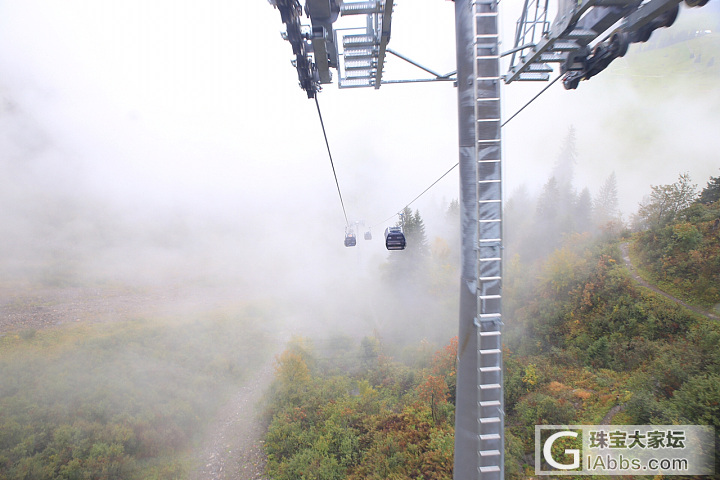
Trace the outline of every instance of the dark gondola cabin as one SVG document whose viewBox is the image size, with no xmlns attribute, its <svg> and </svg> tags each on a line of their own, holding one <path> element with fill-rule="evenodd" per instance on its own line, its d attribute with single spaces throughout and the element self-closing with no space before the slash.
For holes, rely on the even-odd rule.
<svg viewBox="0 0 720 480">
<path fill-rule="evenodd" d="M 385 242 L 387 250 L 401 250 L 405 249 L 406 244 L 406 240 L 401 228 L 399 227 L 388 227 L 385 231 Z"/>
<path fill-rule="evenodd" d="M 355 234 L 351 233 L 347 233 L 345 239 L 344 244 L 347 248 L 348 247 L 356 246 L 356 239 Z"/>
</svg>

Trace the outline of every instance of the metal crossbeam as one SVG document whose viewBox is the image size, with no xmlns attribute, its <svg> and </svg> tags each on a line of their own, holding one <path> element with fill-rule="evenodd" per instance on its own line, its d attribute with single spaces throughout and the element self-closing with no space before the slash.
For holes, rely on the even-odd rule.
<svg viewBox="0 0 720 480">
<path fill-rule="evenodd" d="M 580 80 L 589 79 L 604 69 L 615 59 L 624 55 L 630 43 L 646 42 L 654 30 L 672 25 L 678 14 L 680 0 L 558 0 L 558 9 L 556 19 L 551 24 L 547 19 L 549 0 L 526 0 L 521 16 L 517 23 L 514 47 L 502 55 L 510 55 L 510 67 L 504 78 L 506 83 L 525 80 L 549 80 L 550 75 L 538 74 L 538 72 L 549 73 L 552 69 L 547 62 L 559 63 L 565 89 L 575 89 Z M 694 6 L 703 6 L 708 0 L 695 2 Z"/>
</svg>

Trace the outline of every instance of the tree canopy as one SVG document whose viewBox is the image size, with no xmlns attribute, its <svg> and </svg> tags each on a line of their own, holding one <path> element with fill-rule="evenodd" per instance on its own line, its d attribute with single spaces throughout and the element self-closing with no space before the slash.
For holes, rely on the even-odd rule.
<svg viewBox="0 0 720 480">
<path fill-rule="evenodd" d="M 684 173 L 679 176 L 678 181 L 672 184 L 655 186 L 651 186 L 651 194 L 641 203 L 635 219 L 635 225 L 637 229 L 658 228 L 668 224 L 674 220 L 680 211 L 688 207 L 695 200 L 697 193 L 697 185 L 691 183 L 691 179 L 689 173 Z"/>
<path fill-rule="evenodd" d="M 698 199 L 699 203 L 708 204 L 720 201 L 720 176 L 717 177 L 711 177 L 707 184 L 707 186 L 702 190 Z"/>
</svg>

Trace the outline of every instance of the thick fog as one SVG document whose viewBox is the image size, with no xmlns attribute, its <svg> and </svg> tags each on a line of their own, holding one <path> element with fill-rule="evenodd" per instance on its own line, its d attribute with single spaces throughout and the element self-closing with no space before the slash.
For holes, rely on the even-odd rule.
<svg viewBox="0 0 720 480">
<path fill-rule="evenodd" d="M 649 191 L 649 186 L 674 183 L 681 172 L 688 172 L 695 183 L 703 187 L 711 176 L 718 176 L 720 158 L 717 154 L 720 140 L 715 133 L 720 130 L 720 99 L 718 59 L 700 55 L 687 40 L 702 32 L 711 31 L 708 41 L 716 44 L 720 25 L 720 8 L 711 2 L 704 8 L 687 8 L 683 2 L 674 26 L 655 30 L 647 44 L 631 44 L 625 57 L 617 59 L 605 70 L 588 81 L 582 81 L 576 90 L 567 91 L 557 82 L 503 129 L 506 194 L 524 184 L 536 193 L 551 174 L 569 129 L 574 127 L 577 143 L 576 185 L 579 190 L 587 186 L 594 197 L 604 181 L 612 172 L 616 172 L 621 210 L 626 219 L 637 210 L 638 204 Z M 504 87 L 504 117 L 509 117 L 541 90 L 544 84 L 515 82 Z M 659 48 L 672 44 L 680 45 L 687 53 L 678 58 L 657 52 Z M 505 34 L 508 39 L 508 4 L 505 4 Z"/>
<path fill-rule="evenodd" d="M 457 162 L 456 92 L 451 83 L 388 85 L 379 89 L 341 90 L 328 84 L 318 96 L 349 221 L 358 224 L 360 237 L 371 226 L 374 240 L 349 249 L 343 246 L 345 222 L 314 103 L 298 86 L 289 43 L 281 39 L 280 13 L 265 1 L 246 2 L 219 0 L 209 2 L 72 0 L 60 1 L 0 2 L 0 269 L 7 282 L 42 282 L 59 285 L 114 283 L 158 287 L 167 285 L 216 286 L 250 297 L 286 299 L 302 310 L 337 300 L 337 310 L 356 310 L 376 282 L 388 254 L 381 241 L 383 229 L 397 220 L 393 215 Z M 536 192 L 549 177 L 569 127 L 576 128 L 578 150 L 577 183 L 596 193 L 602 179 L 616 171 L 623 213 L 631 214 L 651 185 L 673 182 L 680 171 L 688 171 L 698 184 L 718 173 L 719 90 L 695 95 L 691 73 L 654 92 L 639 91 L 621 58 L 604 73 L 568 92 L 558 83 L 503 129 L 506 194 L 522 184 Z M 413 0 L 395 5 L 391 47 L 440 73 L 455 69 L 454 3 L 435 0 Z M 411 206 L 423 214 L 429 239 L 448 236 L 443 213 L 458 194 L 457 169 Z M 543 85 L 513 84 L 503 87 L 505 119 L 524 105 Z M 427 78 L 426 74 L 391 56 L 385 69 L 389 78 Z M 704 21 L 698 12 L 683 9 L 677 24 L 686 29 Z M 503 12 L 503 38 L 512 38 L 517 11 Z M 368 321 L 380 322 L 377 312 Z M 505 39 L 502 50 L 513 47 Z"/>
</svg>

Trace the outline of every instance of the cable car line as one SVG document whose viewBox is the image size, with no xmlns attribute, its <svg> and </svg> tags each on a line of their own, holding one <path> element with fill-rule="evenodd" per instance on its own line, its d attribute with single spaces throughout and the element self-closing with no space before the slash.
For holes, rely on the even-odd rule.
<svg viewBox="0 0 720 480">
<path fill-rule="evenodd" d="M 516 112 L 504 122 L 500 125 L 503 127 L 513 119 L 534 101 L 538 98 L 553 85 L 556 81 L 560 79 L 562 75 L 560 75 L 553 80 Z M 401 211 L 408 207 L 417 200 L 459 165 L 459 161 L 436 180 L 428 187 L 405 206 Z M 395 213 L 382 221 L 370 227 L 371 228 L 377 227 L 379 225 L 383 224 L 397 215 L 397 213 Z"/>
<path fill-rule="evenodd" d="M 341 205 L 346 223 L 346 246 L 355 246 L 353 235 L 348 235 L 347 230 L 350 225 L 336 172 L 328 139 L 317 96 L 314 94 L 314 98 L 326 145 Z M 500 125 L 501 128 L 505 126 L 533 102 L 549 89 L 563 75 L 559 75 L 510 117 Z M 459 161 L 438 178 L 428 187 L 402 208 L 400 212 L 411 205 L 433 187 L 459 165 Z M 392 215 L 380 222 L 369 227 L 371 229 L 385 223 L 400 213 L 399 212 Z M 352 245 L 347 244 L 352 242 Z"/>
<path fill-rule="evenodd" d="M 502 122 L 501 127 L 503 127 L 510 121 L 514 118 L 535 100 L 546 91 L 558 80 L 562 77 L 562 74 L 558 76 L 547 85 L 534 97 L 530 100 L 514 114 L 503 123 Z"/>
<path fill-rule="evenodd" d="M 417 200 L 446 176 L 454 169 L 460 164 L 458 162 L 436 180 L 428 187 L 424 191 L 418 195 L 404 207 L 399 211 L 401 211 L 408 207 L 412 204 Z M 398 214 L 397 212 L 386 219 L 372 226 L 371 228 L 383 224 Z"/>
<path fill-rule="evenodd" d="M 339 196 L 342 208 L 346 223 L 346 227 L 349 226 L 349 223 L 344 203 L 339 184 L 330 148 L 326 132 L 317 97 L 317 94 L 314 97 L 320 121 L 329 157 Z"/>
<path fill-rule="evenodd" d="M 403 208 L 403 210 L 408 207 L 417 200 L 429 190 L 436 184 L 446 176 L 455 168 L 459 165 L 459 161 L 447 171 L 428 187 L 420 194 L 417 196 Z"/>
</svg>

